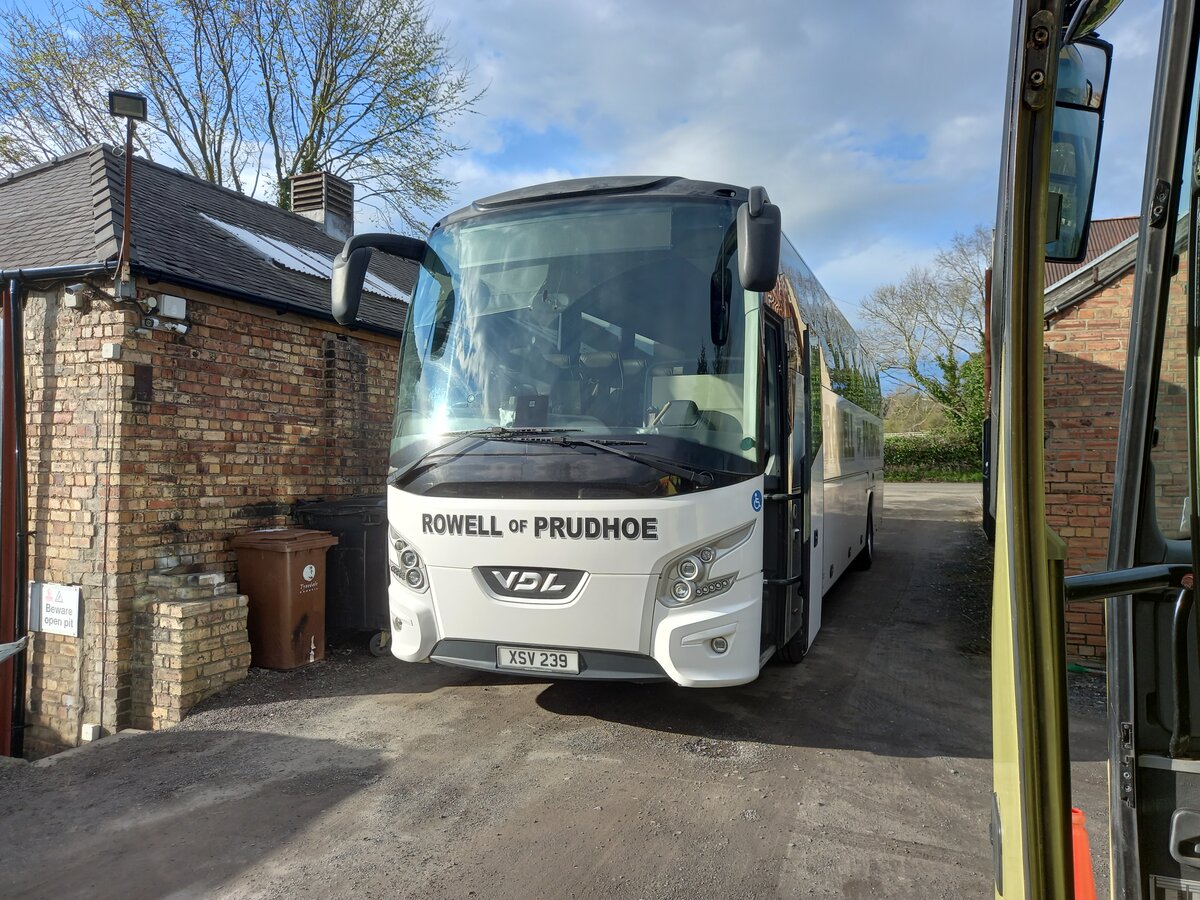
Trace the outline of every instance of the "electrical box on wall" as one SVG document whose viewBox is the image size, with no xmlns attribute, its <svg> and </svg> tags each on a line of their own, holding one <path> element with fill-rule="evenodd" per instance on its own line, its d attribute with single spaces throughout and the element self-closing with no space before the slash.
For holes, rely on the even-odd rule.
<svg viewBox="0 0 1200 900">
<path fill-rule="evenodd" d="M 88 305 L 88 296 L 87 298 L 88 285 L 84 283 L 76 283 L 67 285 L 63 293 L 62 301 L 63 308 L 79 311 L 85 311 Z"/>
<path fill-rule="evenodd" d="M 182 320 L 187 318 L 187 299 L 182 297 L 173 295 L 161 295 L 158 299 L 158 303 L 156 312 L 162 317 Z"/>
</svg>

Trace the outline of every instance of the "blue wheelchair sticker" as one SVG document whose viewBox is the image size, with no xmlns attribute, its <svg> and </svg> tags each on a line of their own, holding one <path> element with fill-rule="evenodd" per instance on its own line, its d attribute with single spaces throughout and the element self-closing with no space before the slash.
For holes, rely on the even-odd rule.
<svg viewBox="0 0 1200 900">
<path fill-rule="evenodd" d="M 761 491 L 757 490 L 753 492 L 751 500 L 752 507 L 755 512 L 759 512 L 762 507 L 763 499 Z"/>
</svg>

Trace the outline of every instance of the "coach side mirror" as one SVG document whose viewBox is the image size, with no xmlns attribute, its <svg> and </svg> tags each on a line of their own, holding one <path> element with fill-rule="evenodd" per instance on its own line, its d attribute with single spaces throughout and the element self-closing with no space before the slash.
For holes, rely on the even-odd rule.
<svg viewBox="0 0 1200 900">
<path fill-rule="evenodd" d="M 1046 261 L 1079 262 L 1085 257 L 1096 183 L 1096 171 L 1101 140 L 1107 83 L 1111 61 L 1111 45 L 1090 36 L 1066 46 L 1060 51 L 1056 90 L 1050 163 L 1047 227 Z"/>
<path fill-rule="evenodd" d="M 426 244 L 423 240 L 393 234 L 378 233 L 352 236 L 345 244 L 341 252 L 334 258 L 331 273 L 331 309 L 334 319 L 341 325 L 352 326 L 356 322 L 363 288 L 373 250 L 377 249 L 399 258 L 412 260 L 419 263 L 425 254 Z"/>
<path fill-rule="evenodd" d="M 739 207 L 737 214 L 737 238 L 739 257 L 739 276 L 745 290 L 763 292 L 774 289 L 779 271 L 780 249 L 782 233 L 780 209 L 769 202 L 765 189 L 760 186 L 750 187 L 748 200 Z"/>
</svg>

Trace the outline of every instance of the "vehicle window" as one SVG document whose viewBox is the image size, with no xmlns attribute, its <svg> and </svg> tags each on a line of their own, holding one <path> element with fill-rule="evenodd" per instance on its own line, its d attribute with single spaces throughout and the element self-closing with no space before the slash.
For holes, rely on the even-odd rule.
<svg viewBox="0 0 1200 900">
<path fill-rule="evenodd" d="M 1190 288 L 1189 279 L 1188 243 L 1193 228 L 1190 191 L 1184 190 L 1174 223 L 1174 236 L 1178 265 L 1170 279 L 1167 294 L 1167 320 L 1164 334 L 1155 405 L 1155 439 L 1151 454 L 1154 471 L 1154 502 L 1158 526 L 1167 539 L 1179 539 L 1188 537 L 1189 508 L 1187 376 L 1188 372 L 1187 311 Z M 1189 149 L 1182 157 L 1186 160 L 1195 159 L 1197 98 L 1194 91 L 1190 116 Z M 1190 184 L 1190 179 L 1182 175 L 1183 184 Z"/>
<path fill-rule="evenodd" d="M 757 295 L 743 292 L 738 275 L 733 203 L 610 201 L 546 204 L 533 210 L 485 215 L 435 231 L 418 282 L 402 350 L 393 454 L 424 435 L 489 427 L 552 426 L 594 434 L 638 433 L 697 443 L 746 460 L 758 460 L 757 385 L 759 342 Z M 725 308 L 727 338 L 714 341 L 714 310 Z"/>
</svg>

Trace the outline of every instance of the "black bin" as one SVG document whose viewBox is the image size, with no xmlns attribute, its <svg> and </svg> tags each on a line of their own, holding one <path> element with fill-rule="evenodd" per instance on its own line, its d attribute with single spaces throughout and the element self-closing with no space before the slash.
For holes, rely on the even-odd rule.
<svg viewBox="0 0 1200 900">
<path fill-rule="evenodd" d="M 297 508 L 297 517 L 305 527 L 327 532 L 338 538 L 338 544 L 328 550 L 326 561 L 326 630 L 373 632 L 369 645 L 372 653 L 387 655 L 390 638 L 388 602 L 387 509 L 385 494 L 352 497 L 303 505 Z"/>
</svg>

